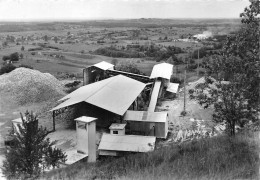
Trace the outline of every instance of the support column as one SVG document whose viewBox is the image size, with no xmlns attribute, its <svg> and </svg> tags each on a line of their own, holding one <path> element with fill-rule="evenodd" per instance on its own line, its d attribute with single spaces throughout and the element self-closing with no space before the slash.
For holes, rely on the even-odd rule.
<svg viewBox="0 0 260 180">
<path fill-rule="evenodd" d="M 54 110 L 52 115 L 53 117 L 53 131 L 55 131 L 55 110 Z"/>
</svg>

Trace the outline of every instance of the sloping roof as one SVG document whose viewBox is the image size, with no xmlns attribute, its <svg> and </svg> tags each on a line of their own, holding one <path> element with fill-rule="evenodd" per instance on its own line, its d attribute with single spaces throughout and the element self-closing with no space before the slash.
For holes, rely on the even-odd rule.
<svg viewBox="0 0 260 180">
<path fill-rule="evenodd" d="M 143 121 L 152 122 L 167 122 L 167 112 L 156 112 L 140 111 L 135 111 L 127 110 L 124 116 L 124 120 L 129 121 L 140 121 L 145 122 Z"/>
<path fill-rule="evenodd" d="M 114 113 L 119 115 L 123 115 L 129 107 L 145 87 L 145 84 L 122 75 L 118 75 L 113 77 L 84 86 L 74 91 L 60 100 L 67 100 L 51 110 L 51 111 L 55 110 L 75 104 L 84 101 L 91 104 L 107 110 Z"/>
<path fill-rule="evenodd" d="M 97 120 L 97 118 L 85 116 L 81 116 L 81 117 L 74 119 L 77 121 L 79 121 L 85 123 L 89 123 L 95 120 Z"/>
<path fill-rule="evenodd" d="M 110 127 L 108 128 L 111 129 L 115 130 L 116 129 L 121 130 L 125 128 L 126 124 L 112 123 Z"/>
<path fill-rule="evenodd" d="M 177 93 L 179 85 L 178 83 L 170 83 L 166 90 L 167 91 L 174 93 Z"/>
<path fill-rule="evenodd" d="M 92 65 L 103 70 L 112 69 L 113 69 L 114 65 L 104 61 L 100 62 L 96 64 Z"/>
<path fill-rule="evenodd" d="M 98 149 L 101 150 L 121 151 L 134 152 L 145 152 L 152 151 L 154 150 L 156 137 L 148 136 L 127 135 L 119 135 L 103 134 Z"/>
<path fill-rule="evenodd" d="M 162 63 L 160 64 L 154 65 L 152 72 L 150 76 L 151 79 L 157 78 L 159 77 L 164 78 L 169 80 L 171 78 L 173 66 L 174 65 L 166 63 Z"/>
</svg>

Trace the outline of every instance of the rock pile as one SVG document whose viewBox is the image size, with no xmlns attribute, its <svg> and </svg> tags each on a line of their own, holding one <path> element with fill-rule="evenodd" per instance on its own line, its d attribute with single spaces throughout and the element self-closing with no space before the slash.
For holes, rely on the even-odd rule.
<svg viewBox="0 0 260 180">
<path fill-rule="evenodd" d="M 39 71 L 26 68 L 18 68 L 13 71 L 9 73 L 0 76 L 0 99 L 4 99 L 10 101 L 7 103 L 13 103 L 19 105 L 23 105 L 32 103 L 43 102 L 48 101 L 52 99 L 55 99 L 64 95 L 62 84 L 54 77 L 48 73 L 42 73 Z"/>
</svg>

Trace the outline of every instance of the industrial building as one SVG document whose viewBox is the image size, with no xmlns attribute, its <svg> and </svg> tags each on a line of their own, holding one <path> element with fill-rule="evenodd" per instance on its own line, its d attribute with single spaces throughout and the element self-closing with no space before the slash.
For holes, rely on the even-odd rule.
<svg viewBox="0 0 260 180">
<path fill-rule="evenodd" d="M 116 156 L 131 152 L 146 152 L 154 150 L 155 146 L 156 138 L 167 138 L 168 130 L 168 112 L 155 112 L 158 98 L 163 97 L 163 91 L 168 91 L 173 93 L 177 93 L 178 88 L 177 84 L 170 83 L 170 79 L 172 75 L 173 65 L 166 63 L 158 64 L 154 66 L 150 77 L 126 72 L 118 71 L 114 69 L 114 65 L 103 61 L 92 66 L 88 67 L 83 70 L 84 86 L 76 90 L 59 100 L 61 103 L 56 107 L 51 110 L 55 116 L 55 111 L 70 106 L 79 105 L 83 105 L 82 112 L 82 116 L 76 119 L 77 124 L 78 152 L 87 155 L 90 163 L 95 161 L 93 149 L 97 149 L 99 155 L 112 156 Z M 146 111 L 140 111 L 138 107 L 138 100 L 141 94 L 148 89 L 149 91 L 149 104 Z M 93 142 L 95 138 L 96 126 L 100 125 L 105 124 L 110 133 L 103 133 L 98 148 Z M 97 112 L 96 114 L 92 112 Z"/>
</svg>

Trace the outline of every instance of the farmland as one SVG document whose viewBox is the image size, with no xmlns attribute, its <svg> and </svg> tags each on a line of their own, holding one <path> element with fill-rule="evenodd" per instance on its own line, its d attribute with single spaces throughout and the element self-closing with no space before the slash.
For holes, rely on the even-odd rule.
<svg viewBox="0 0 260 180">
<path fill-rule="evenodd" d="M 115 57 L 119 61 L 123 61 L 127 59 L 131 59 L 133 57 L 125 58 L 109 56 L 97 55 L 96 50 L 101 48 L 112 47 L 121 50 L 129 47 L 127 51 L 135 53 L 135 48 L 130 48 L 136 45 L 148 48 L 152 46 L 164 52 L 165 47 L 171 46 L 180 48 L 184 53 L 175 55 L 178 57 L 188 57 L 189 53 L 197 49 L 206 45 L 216 43 L 216 41 L 197 42 L 190 38 L 194 35 L 206 31 L 211 31 L 215 35 L 226 35 L 235 31 L 239 26 L 239 20 L 184 20 L 137 19 L 138 20 L 112 20 L 100 21 L 43 23 L 45 22 L 25 23 L 5 23 L 0 26 L 0 58 L 15 52 L 22 53 L 24 57 L 16 64 L 27 64 L 32 66 L 42 72 L 49 72 L 56 76 L 61 73 L 75 73 L 79 78 L 83 67 L 105 60 L 109 62 Z M 140 51 L 144 56 L 132 59 L 139 62 L 138 66 L 145 74 L 150 75 L 152 64 L 158 63 L 156 61 L 166 61 L 169 56 L 163 56 L 159 60 L 148 56 L 151 54 L 145 54 L 145 48 Z M 23 45 L 25 51 L 20 51 Z M 184 41 L 187 37 L 189 41 Z"/>
</svg>

